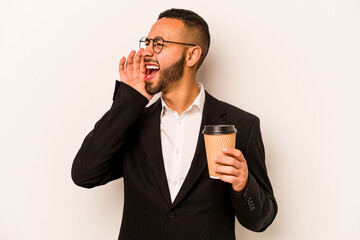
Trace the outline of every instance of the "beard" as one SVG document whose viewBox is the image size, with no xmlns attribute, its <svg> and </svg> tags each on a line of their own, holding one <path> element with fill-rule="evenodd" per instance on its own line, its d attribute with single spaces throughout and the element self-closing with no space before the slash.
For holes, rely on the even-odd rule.
<svg viewBox="0 0 360 240">
<path fill-rule="evenodd" d="M 159 70 L 159 80 L 157 85 L 152 82 L 145 82 L 145 89 L 148 94 L 153 95 L 154 95 L 167 89 L 172 83 L 177 81 L 182 77 L 184 69 L 185 56 L 185 52 L 184 52 L 181 58 L 176 62 L 167 68 Z"/>
</svg>

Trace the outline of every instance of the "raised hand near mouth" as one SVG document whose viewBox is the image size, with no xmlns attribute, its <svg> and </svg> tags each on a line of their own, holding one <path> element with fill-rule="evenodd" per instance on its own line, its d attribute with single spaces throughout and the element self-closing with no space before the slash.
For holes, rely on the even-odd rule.
<svg viewBox="0 0 360 240">
<path fill-rule="evenodd" d="M 146 69 L 144 61 L 144 57 L 142 55 L 144 49 L 140 49 L 137 53 L 137 55 L 135 50 L 132 50 L 128 56 L 127 60 L 126 57 L 122 57 L 119 64 L 119 69 L 120 77 L 121 81 L 132 87 L 144 96 L 149 100 L 154 96 L 149 94 L 148 94 L 146 90 L 145 89 L 145 79 Z"/>
</svg>

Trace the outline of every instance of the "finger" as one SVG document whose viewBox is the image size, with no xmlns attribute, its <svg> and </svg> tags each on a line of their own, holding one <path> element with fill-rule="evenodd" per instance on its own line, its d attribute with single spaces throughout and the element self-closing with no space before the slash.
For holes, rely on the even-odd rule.
<svg viewBox="0 0 360 240">
<path fill-rule="evenodd" d="M 245 162 L 246 161 L 241 151 L 237 149 L 229 147 L 228 148 L 224 148 L 222 149 L 224 153 L 231 156 L 235 158 L 241 162 Z"/>
<path fill-rule="evenodd" d="M 140 64 L 142 56 L 143 49 L 140 49 L 137 53 L 135 57 L 134 64 L 134 70 L 136 71 L 140 71 Z"/>
<path fill-rule="evenodd" d="M 235 177 L 231 175 L 220 175 L 219 178 L 221 180 L 228 183 L 235 184 L 237 181 L 236 177 Z"/>
<path fill-rule="evenodd" d="M 237 169 L 239 169 L 241 166 L 241 162 L 235 158 L 228 156 L 219 156 L 215 158 L 215 162 L 218 164 L 226 165 L 228 166 L 232 166 Z"/>
<path fill-rule="evenodd" d="M 125 69 L 125 65 L 124 67 L 126 60 L 126 58 L 124 57 L 122 57 L 119 63 L 119 69 L 120 77 L 122 77 L 125 73 L 126 75 Z"/>
<path fill-rule="evenodd" d="M 126 64 L 126 72 L 128 73 L 132 71 L 133 71 L 133 59 L 135 55 L 136 51 L 135 53 L 135 50 L 132 50 L 128 56 Z"/>
<path fill-rule="evenodd" d="M 216 172 L 222 175 L 229 175 L 239 177 L 240 173 L 240 171 L 232 166 L 218 166 L 214 168 L 215 172 Z"/>
<path fill-rule="evenodd" d="M 146 74 L 146 69 L 144 57 L 142 55 L 140 62 L 140 73 L 144 75 Z"/>
</svg>

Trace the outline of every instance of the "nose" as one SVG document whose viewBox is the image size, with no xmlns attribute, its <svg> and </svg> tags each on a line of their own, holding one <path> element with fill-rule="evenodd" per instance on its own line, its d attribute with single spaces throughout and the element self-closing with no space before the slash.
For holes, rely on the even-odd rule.
<svg viewBox="0 0 360 240">
<path fill-rule="evenodd" d="M 146 49 L 145 48 L 142 54 L 143 57 L 146 58 L 151 58 L 154 54 L 154 53 L 150 47 L 151 46 L 147 46 Z"/>
</svg>

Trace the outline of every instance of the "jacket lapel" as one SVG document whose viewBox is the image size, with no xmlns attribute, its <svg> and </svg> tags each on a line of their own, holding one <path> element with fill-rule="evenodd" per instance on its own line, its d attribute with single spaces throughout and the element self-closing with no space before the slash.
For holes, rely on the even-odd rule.
<svg viewBox="0 0 360 240">
<path fill-rule="evenodd" d="M 146 153 L 156 180 L 160 188 L 162 195 L 170 207 L 171 204 L 171 199 L 166 176 L 163 160 L 161 144 L 160 123 L 161 104 L 160 100 L 157 101 L 145 111 L 142 126 L 140 133 Z"/>
<path fill-rule="evenodd" d="M 206 92 L 205 102 L 203 112 L 202 120 L 198 135 L 198 141 L 196 149 L 192 163 L 188 173 L 182 186 L 171 207 L 174 208 L 184 197 L 188 193 L 204 171 L 205 171 L 207 164 L 205 149 L 204 138 L 202 132 L 205 125 L 222 124 L 227 124 L 223 118 L 226 114 L 223 108 L 219 105 L 219 101 Z"/>
</svg>

